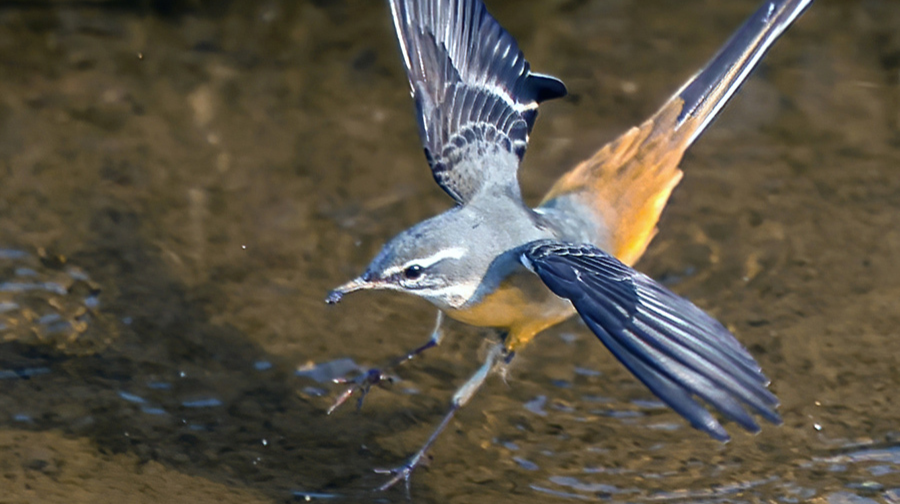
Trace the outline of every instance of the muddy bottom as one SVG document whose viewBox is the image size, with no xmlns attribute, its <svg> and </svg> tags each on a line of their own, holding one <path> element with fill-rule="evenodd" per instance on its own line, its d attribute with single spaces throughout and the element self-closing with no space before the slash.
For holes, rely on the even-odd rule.
<svg viewBox="0 0 900 504">
<path fill-rule="evenodd" d="M 403 488 L 371 494 L 386 478 L 371 469 L 397 465 L 416 450 L 443 415 L 453 391 L 478 367 L 487 332 L 451 322 L 443 345 L 397 370 L 400 380 L 388 390 L 374 390 L 359 414 L 350 405 L 327 417 L 326 410 L 341 389 L 328 379 L 382 363 L 424 342 L 433 325 L 434 309 L 421 300 L 383 293 L 356 294 L 334 308 L 324 305 L 325 292 L 359 273 L 392 234 L 451 206 L 432 180 L 419 144 L 406 82 L 385 3 L 360 0 L 122 2 L 98 0 L 0 4 L 0 453 L 0 502 L 283 502 L 313 500 L 405 502 Z M 783 424 L 753 436 L 727 424 L 735 439 L 724 446 L 699 433 L 653 398 L 576 319 L 548 331 L 516 357 L 506 382 L 494 376 L 431 450 L 432 462 L 412 477 L 413 502 L 784 502 L 863 503 L 900 501 L 900 35 L 900 4 L 895 1 L 818 1 L 777 45 L 713 127 L 691 148 L 682 165 L 685 172 L 640 268 L 724 322 L 757 358 L 782 402 Z M 555 178 L 626 128 L 645 119 L 701 65 L 756 6 L 756 0 L 717 2 L 493 0 L 487 7 L 519 41 L 534 70 L 563 78 L 571 96 L 543 106 L 520 177 L 526 199 L 536 203 Z"/>
</svg>

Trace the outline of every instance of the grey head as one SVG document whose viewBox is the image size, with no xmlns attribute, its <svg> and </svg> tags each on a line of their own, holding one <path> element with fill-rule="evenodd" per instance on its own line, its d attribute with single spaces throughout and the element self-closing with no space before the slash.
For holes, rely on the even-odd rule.
<svg viewBox="0 0 900 504">
<path fill-rule="evenodd" d="M 469 299 L 480 281 L 479 268 L 472 265 L 474 257 L 467 243 L 454 229 L 459 229 L 459 207 L 422 222 L 400 233 L 385 244 L 380 252 L 372 261 L 363 274 L 331 291 L 326 299 L 330 305 L 339 302 L 346 293 L 362 290 L 393 290 L 415 295 L 426 299 L 442 309 L 458 308 Z"/>
</svg>

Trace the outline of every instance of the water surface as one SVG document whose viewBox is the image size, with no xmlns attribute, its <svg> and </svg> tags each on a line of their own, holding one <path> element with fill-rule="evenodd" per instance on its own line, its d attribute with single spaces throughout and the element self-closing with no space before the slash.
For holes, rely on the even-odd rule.
<svg viewBox="0 0 900 504">
<path fill-rule="evenodd" d="M 418 138 L 386 4 L 361 0 L 233 2 L 117 2 L 113 1 L 0 4 L 0 423 L 0 490 L 8 502 L 281 502 L 299 500 L 372 501 L 369 490 L 385 480 L 370 469 L 397 464 L 416 449 L 439 420 L 453 391 L 477 366 L 486 332 L 452 323 L 443 346 L 397 371 L 403 381 L 372 394 L 360 415 L 349 406 L 328 418 L 324 413 L 339 389 L 323 379 L 387 360 L 425 341 L 435 313 L 422 301 L 385 293 L 353 295 L 336 308 L 322 303 L 326 291 L 358 273 L 391 235 L 450 206 L 450 201 L 430 179 Z M 494 377 L 433 448 L 431 466 L 414 474 L 414 502 L 883 502 L 900 501 L 900 365 L 900 4 L 892 1 L 818 1 L 775 47 L 750 81 L 684 160 L 685 175 L 661 221 L 661 230 L 639 267 L 722 320 L 756 356 L 783 402 L 784 425 L 750 436 L 729 425 L 735 439 L 725 446 L 707 438 L 655 401 L 576 320 L 549 331 L 518 356 L 506 383 Z M 561 77 L 571 96 L 543 106 L 520 178 L 528 201 L 536 201 L 558 175 L 649 114 L 685 81 L 757 5 L 755 1 L 716 2 L 495 0 L 487 6 L 518 39 L 535 70 Z M 401 489 L 374 497 L 404 502 Z"/>
</svg>

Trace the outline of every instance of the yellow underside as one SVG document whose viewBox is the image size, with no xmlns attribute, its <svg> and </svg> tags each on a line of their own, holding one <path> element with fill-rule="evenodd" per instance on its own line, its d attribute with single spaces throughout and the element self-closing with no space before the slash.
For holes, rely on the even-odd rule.
<svg viewBox="0 0 900 504">
<path fill-rule="evenodd" d="M 485 297 L 476 305 L 446 312 L 450 317 L 468 324 L 477 326 L 498 328 L 507 332 L 505 343 L 507 350 L 514 351 L 522 347 L 542 331 L 567 319 L 576 312 L 569 301 L 556 296 L 546 288 L 537 276 L 530 273 L 522 272 L 510 276 L 494 291 Z"/>
</svg>

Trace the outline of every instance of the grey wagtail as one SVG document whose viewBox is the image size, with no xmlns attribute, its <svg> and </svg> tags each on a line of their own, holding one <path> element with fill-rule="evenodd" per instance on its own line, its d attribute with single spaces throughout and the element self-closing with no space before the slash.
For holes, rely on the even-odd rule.
<svg viewBox="0 0 900 504">
<path fill-rule="evenodd" d="M 327 303 L 338 303 L 347 292 L 384 288 L 423 297 L 439 309 L 436 326 L 428 342 L 396 361 L 400 363 L 441 342 L 443 314 L 474 326 L 496 328 L 500 337 L 477 372 L 453 395 L 450 409 L 430 438 L 403 466 L 387 471 L 392 477 L 381 490 L 404 480 L 408 488 L 410 475 L 459 408 L 468 402 L 493 370 L 507 365 L 514 354 L 538 333 L 578 313 L 590 329 L 619 360 L 658 397 L 697 428 L 724 442 L 730 437 L 698 398 L 750 432 L 761 430 L 748 409 L 774 424 L 781 424 L 777 398 L 766 388 L 769 382 L 754 359 L 725 327 L 692 304 L 633 268 L 655 234 L 658 218 L 683 173 L 677 167 L 686 149 L 699 137 L 781 33 L 802 13 L 812 0 L 771 0 L 764 3 L 705 66 L 646 122 L 630 129 L 560 178 L 535 209 L 524 204 L 516 176 L 541 102 L 567 95 L 561 80 L 532 72 L 514 38 L 498 24 L 479 0 L 390 0 L 392 15 L 410 85 L 421 139 L 434 179 L 457 203 L 452 209 L 409 228 L 389 241 L 362 275 L 329 292 Z M 340 396 L 329 413 L 356 391 L 364 393 L 389 377 L 376 369 L 350 380 L 353 385 Z"/>
</svg>

